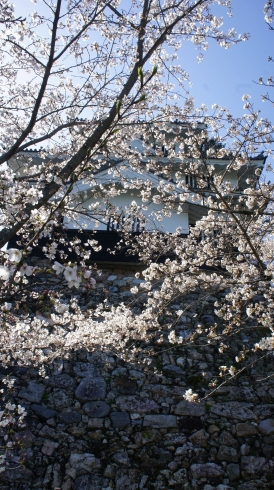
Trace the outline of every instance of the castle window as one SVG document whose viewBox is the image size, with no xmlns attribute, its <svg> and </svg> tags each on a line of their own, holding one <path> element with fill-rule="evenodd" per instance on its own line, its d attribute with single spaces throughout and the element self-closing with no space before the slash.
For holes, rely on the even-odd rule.
<svg viewBox="0 0 274 490">
<path fill-rule="evenodd" d="M 107 231 L 117 231 L 121 230 L 126 221 L 127 226 L 130 225 L 131 231 L 132 233 L 137 232 L 141 232 L 145 230 L 145 222 L 140 220 L 139 218 L 132 218 L 130 222 L 130 218 L 127 218 L 127 221 L 124 215 L 123 214 L 120 218 L 114 221 L 112 220 L 114 219 L 110 218 L 107 224 Z"/>
<path fill-rule="evenodd" d="M 197 188 L 197 176 L 193 174 L 186 174 L 186 185 L 190 188 Z"/>
</svg>

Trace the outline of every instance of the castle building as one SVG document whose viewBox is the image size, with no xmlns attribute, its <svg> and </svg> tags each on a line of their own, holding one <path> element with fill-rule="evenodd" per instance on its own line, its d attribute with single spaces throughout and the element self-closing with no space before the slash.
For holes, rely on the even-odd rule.
<svg viewBox="0 0 274 490">
<path fill-rule="evenodd" d="M 134 167 L 125 159 L 114 155 L 106 157 L 99 153 L 96 160 L 98 170 L 91 175 L 87 174 L 84 178 L 74 183 L 70 192 L 69 203 L 63 211 L 61 227 L 65 236 L 70 240 L 79 238 L 83 243 L 90 239 L 97 240 L 100 250 L 91 252 L 91 260 L 98 262 L 137 262 L 138 258 L 127 254 L 124 247 L 114 255 L 110 253 L 120 240 L 122 230 L 132 234 L 147 233 L 157 230 L 161 233 L 170 233 L 179 232 L 182 238 L 188 235 L 191 226 L 207 214 L 206 199 L 210 196 L 217 202 L 213 184 L 214 177 L 219 176 L 228 189 L 228 198 L 237 200 L 246 188 L 250 187 L 250 181 L 255 187 L 266 159 L 262 154 L 254 155 L 237 166 L 225 149 L 215 144 L 214 140 L 205 141 L 200 149 L 200 156 L 192 156 L 191 151 L 187 151 L 185 143 L 187 136 L 188 126 L 176 121 L 164 129 L 166 146 L 152 142 L 144 142 L 142 136 L 128 143 L 129 152 L 135 154 L 139 161 L 138 166 Z M 41 156 L 39 151 L 25 151 L 8 163 L 19 174 L 26 170 L 24 162 L 33 167 L 43 166 L 50 157 Z M 45 239 L 41 238 L 40 243 L 32 253 L 41 255 Z M 66 248 L 66 252 L 72 261 L 78 258 Z M 16 247 L 17 236 L 9 242 L 9 247 Z M 29 186 L 35 186 L 35 176 L 29 180 Z M 205 127 L 199 124 L 197 131 L 202 131 Z M 58 158 L 55 163 L 58 167 Z"/>
</svg>

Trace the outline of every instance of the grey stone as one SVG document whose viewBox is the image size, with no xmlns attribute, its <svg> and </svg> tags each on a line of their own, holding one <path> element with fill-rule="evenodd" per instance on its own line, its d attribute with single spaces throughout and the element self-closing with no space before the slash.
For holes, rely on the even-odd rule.
<svg viewBox="0 0 274 490">
<path fill-rule="evenodd" d="M 106 384 L 103 378 L 99 377 L 88 377 L 83 379 L 77 388 L 75 392 L 75 397 L 83 403 L 94 400 L 101 399 L 105 398 L 106 394 Z"/>
<path fill-rule="evenodd" d="M 69 462 L 70 466 L 76 470 L 77 474 L 86 473 L 92 473 L 94 468 L 98 467 L 99 466 L 99 462 L 95 457 L 93 454 L 87 453 L 72 453 L 70 456 Z"/>
<path fill-rule="evenodd" d="M 166 465 L 166 462 L 163 462 L 158 459 L 156 455 L 153 457 L 148 454 L 145 450 L 141 455 L 140 467 L 145 474 L 157 471 L 163 471 Z M 161 480 L 163 479 L 160 476 Z"/>
<path fill-rule="evenodd" d="M 214 463 L 204 463 L 200 464 L 192 464 L 191 467 L 191 473 L 192 471 L 193 478 L 198 480 L 202 478 L 216 478 L 220 477 L 224 475 L 224 472 L 220 466 Z"/>
<path fill-rule="evenodd" d="M 167 464 L 171 462 L 172 458 L 172 457 L 171 453 L 167 450 L 153 446 L 151 450 L 151 460 L 150 460 L 153 466 L 154 467 L 158 468 L 162 468 L 166 466 Z"/>
<path fill-rule="evenodd" d="M 158 429 L 149 428 L 149 431 L 146 427 L 143 431 L 139 432 L 137 432 L 134 438 L 136 443 L 138 447 L 142 447 L 147 444 L 154 443 L 157 445 L 160 441 L 161 439 L 161 435 Z"/>
<path fill-rule="evenodd" d="M 146 387 L 152 395 L 153 393 L 153 398 L 157 398 L 162 397 L 166 398 L 167 397 L 177 397 L 180 399 L 182 396 L 182 387 L 178 386 L 169 386 L 161 384 L 155 383 L 157 384 L 151 384 L 146 386 Z"/>
<path fill-rule="evenodd" d="M 253 481 L 246 482 L 239 485 L 238 484 L 237 490 L 270 490 L 271 487 L 264 481 L 264 482 L 261 480 L 254 481 L 256 480 L 251 480 Z"/>
<path fill-rule="evenodd" d="M 241 472 L 244 479 L 252 479 L 250 478 L 258 479 L 262 476 L 265 475 L 268 469 L 268 464 L 266 458 L 262 457 L 248 456 L 243 456 L 241 459 Z"/>
<path fill-rule="evenodd" d="M 216 488 L 216 490 L 234 490 L 234 488 L 228 485 L 224 484 L 219 484 Z"/>
<path fill-rule="evenodd" d="M 130 423 L 130 418 L 128 413 L 126 412 L 112 412 L 110 415 L 110 417 L 113 427 L 118 428 L 123 428 L 129 425 Z"/>
<path fill-rule="evenodd" d="M 83 409 L 88 416 L 92 418 L 96 418 L 105 417 L 109 414 L 110 410 L 109 406 L 106 402 L 102 401 L 95 401 L 93 402 L 89 402 L 83 405 Z"/>
<path fill-rule="evenodd" d="M 61 490 L 71 490 L 72 488 L 72 483 L 71 478 L 67 477 L 67 479 L 65 479 L 63 483 L 61 488 L 63 489 Z"/>
<path fill-rule="evenodd" d="M 236 439 L 232 436 L 231 432 L 224 430 L 221 434 L 219 438 L 219 442 L 222 446 L 223 445 L 231 447 L 238 447 L 238 443 Z"/>
<path fill-rule="evenodd" d="M 163 367 L 163 374 L 168 377 L 177 378 L 181 378 L 181 379 L 185 378 L 185 372 L 180 368 L 182 367 L 172 365 L 168 365 Z"/>
<path fill-rule="evenodd" d="M 122 377 L 117 377 L 114 381 L 112 387 L 113 388 L 117 390 L 120 394 L 125 395 L 134 395 L 138 390 L 138 386 L 136 382 Z"/>
<path fill-rule="evenodd" d="M 249 403 L 254 403 L 258 402 L 258 398 L 253 389 L 247 386 L 238 386 L 240 387 L 233 386 L 229 386 L 223 385 L 225 386 L 220 387 L 220 390 L 218 390 L 218 396 L 224 395 L 226 396 L 228 400 L 230 400 Z"/>
<path fill-rule="evenodd" d="M 186 441 L 186 437 L 184 434 L 174 433 L 169 433 L 164 436 L 164 446 L 183 445 Z"/>
<path fill-rule="evenodd" d="M 148 399 L 141 399 L 137 397 L 131 396 L 121 396 L 116 399 L 116 401 L 117 407 L 122 411 L 126 411 L 138 413 L 142 414 L 146 414 L 149 412 L 159 412 L 159 406 L 155 401 Z"/>
<path fill-rule="evenodd" d="M 24 467 L 18 467 L 18 465 L 17 464 L 16 470 L 13 468 L 7 468 L 4 473 L 3 471 L 1 474 L 1 482 L 4 483 L 9 483 L 26 482 L 28 483 L 32 481 L 33 473 L 32 471 Z M 12 486 L 2 487 L 6 489 L 4 490 L 9 490 L 11 487 Z M 21 488 L 23 487 L 20 484 Z"/>
<path fill-rule="evenodd" d="M 247 456 L 250 452 L 250 446 L 247 444 L 242 444 L 240 448 L 240 452 L 242 456 Z"/>
<path fill-rule="evenodd" d="M 249 420 L 254 420 L 258 417 L 251 411 L 246 403 L 234 402 L 228 402 L 226 403 L 218 403 L 214 404 L 211 408 L 211 413 L 214 413 L 215 415 L 242 420 L 242 421 Z"/>
<path fill-rule="evenodd" d="M 98 475 L 90 475 L 86 474 L 76 478 L 73 486 L 73 490 L 102 490 L 103 486 L 103 479 Z M 63 490 L 63 486 L 62 489 Z"/>
<path fill-rule="evenodd" d="M 114 454 L 113 458 L 114 462 L 120 465 L 125 466 L 129 466 L 130 462 L 127 451 L 120 451 L 115 454 Z"/>
<path fill-rule="evenodd" d="M 139 487 L 140 490 L 143 490 L 148 479 L 148 476 L 147 475 L 143 475 L 140 482 Z"/>
<path fill-rule="evenodd" d="M 215 321 L 214 317 L 212 315 L 206 314 L 208 315 L 204 315 L 201 317 L 204 322 L 207 325 L 205 326 L 210 325 L 212 325 L 210 326 L 214 325 Z"/>
<path fill-rule="evenodd" d="M 48 455 L 46 456 L 51 456 L 55 450 L 59 445 L 57 442 L 54 442 L 50 440 L 45 440 L 41 450 L 43 454 Z"/>
<path fill-rule="evenodd" d="M 272 417 L 274 412 L 274 404 L 270 404 L 266 405 L 258 405 L 254 407 L 254 412 L 258 418 L 262 419 L 261 420 Z"/>
<path fill-rule="evenodd" d="M 47 420 L 56 416 L 58 412 L 54 410 L 48 408 L 47 406 L 43 405 L 36 404 L 32 404 L 30 408 L 37 416 L 43 420 Z"/>
<path fill-rule="evenodd" d="M 74 424 L 74 423 L 78 424 L 81 420 L 81 415 L 79 412 L 75 411 L 66 411 L 68 412 L 63 412 L 60 414 L 59 415 L 60 420 L 64 423 L 67 424 Z"/>
<path fill-rule="evenodd" d="M 193 447 L 192 443 L 188 442 L 182 446 L 180 446 L 176 449 L 175 454 L 175 456 L 179 456 L 183 458 L 188 457 L 190 456 L 192 451 Z"/>
<path fill-rule="evenodd" d="M 104 472 L 104 476 L 107 478 L 114 479 L 115 477 L 115 472 L 116 474 L 115 467 L 114 465 L 108 465 L 105 470 Z"/>
<path fill-rule="evenodd" d="M 117 276 L 113 275 L 109 276 L 107 279 L 107 281 L 112 282 L 116 280 L 117 278 Z"/>
<path fill-rule="evenodd" d="M 120 366 L 119 367 L 113 370 L 111 374 L 113 375 L 111 376 L 127 376 L 127 368 Z"/>
<path fill-rule="evenodd" d="M 76 383 L 75 379 L 70 376 L 67 374 L 60 374 L 58 375 L 52 376 L 45 380 L 45 384 L 48 386 L 65 390 L 74 390 Z"/>
<path fill-rule="evenodd" d="M 131 294 L 131 291 L 124 291 L 120 293 L 120 297 L 126 299 L 130 299 L 134 296 L 132 292 Z"/>
<path fill-rule="evenodd" d="M 181 483 L 185 483 L 188 481 L 187 474 L 187 470 L 185 468 L 181 468 L 183 469 L 180 469 L 174 473 L 173 472 L 172 478 L 176 481 L 174 482 Z"/>
<path fill-rule="evenodd" d="M 50 407 L 58 410 L 59 411 L 63 410 L 63 409 L 74 405 L 74 399 L 66 393 L 67 392 L 62 390 L 56 389 L 55 388 L 53 392 L 49 394 L 49 399 L 48 397 L 47 403 Z"/>
<path fill-rule="evenodd" d="M 274 434 L 274 419 L 267 419 L 260 422 L 259 426 L 259 430 L 262 435 L 266 435 L 267 436 L 273 434 Z"/>
<path fill-rule="evenodd" d="M 145 282 L 145 280 L 141 279 L 134 278 L 131 282 L 132 286 L 134 283 L 134 285 L 138 285 L 146 283 Z"/>
<path fill-rule="evenodd" d="M 45 391 L 45 387 L 43 385 L 35 383 L 31 381 L 28 384 L 28 386 L 21 389 L 18 395 L 19 398 L 22 398 L 28 400 L 29 402 L 38 403 L 41 401 L 42 396 Z"/>
<path fill-rule="evenodd" d="M 238 464 L 231 463 L 227 465 L 226 470 L 229 480 L 232 481 L 237 480 L 240 476 L 240 468 Z"/>
<path fill-rule="evenodd" d="M 115 486 L 114 488 L 121 490 L 139 490 L 139 482 L 141 478 L 140 472 L 139 471 L 132 468 L 128 469 L 119 467 L 116 473 Z"/>
<path fill-rule="evenodd" d="M 220 445 L 217 457 L 219 461 L 224 461 L 228 462 L 233 463 L 237 462 L 239 458 L 237 450 L 235 448 L 222 445 Z"/>
<path fill-rule="evenodd" d="M 63 370 L 64 366 L 64 364 L 62 360 L 60 359 L 55 359 L 52 364 L 53 368 L 53 370 L 52 374 L 54 375 L 61 374 Z"/>
<path fill-rule="evenodd" d="M 146 378 L 145 377 L 144 373 L 141 372 L 137 370 L 131 369 L 133 370 L 129 370 L 129 375 L 130 373 L 131 378 L 141 381 L 142 381 Z"/>
<path fill-rule="evenodd" d="M 39 436 L 45 438 L 54 439 L 58 439 L 59 436 L 55 430 L 47 425 L 46 423 L 41 429 L 39 432 Z"/>
<path fill-rule="evenodd" d="M 190 416 L 195 417 L 199 417 L 205 414 L 205 408 L 204 404 L 189 402 L 184 400 L 175 406 L 175 414 L 178 415 Z"/>
<path fill-rule="evenodd" d="M 119 287 L 118 288 L 126 286 L 126 281 L 123 279 L 117 279 L 119 280 L 115 281 L 115 286 Z"/>
<path fill-rule="evenodd" d="M 94 429 L 100 429 L 104 427 L 104 420 L 101 418 L 90 418 L 88 422 L 88 427 L 90 427 Z"/>
<path fill-rule="evenodd" d="M 87 362 L 76 362 L 73 368 L 73 370 L 76 376 L 83 378 L 91 376 L 98 376 L 98 370 L 97 366 L 91 363 Z"/>
<path fill-rule="evenodd" d="M 237 436 L 240 437 L 250 437 L 259 433 L 256 427 L 250 423 L 240 423 L 236 425 Z M 273 425 L 273 429 L 274 431 L 274 427 Z"/>
<path fill-rule="evenodd" d="M 180 340 L 186 340 L 193 334 L 193 330 L 187 329 L 183 329 L 185 330 L 181 330 L 178 332 L 178 336 Z"/>
<path fill-rule="evenodd" d="M 190 436 L 189 439 L 193 444 L 193 445 L 201 447 L 205 447 L 207 446 L 207 442 L 210 436 L 206 432 L 204 429 L 201 429 Z"/>
<path fill-rule="evenodd" d="M 176 363 L 180 368 L 184 369 L 186 366 L 186 359 L 182 357 L 178 357 L 180 358 L 177 358 Z"/>
<path fill-rule="evenodd" d="M 145 415 L 144 418 L 144 426 L 149 426 L 155 428 L 170 428 L 177 427 L 177 417 L 173 415 Z"/>
</svg>

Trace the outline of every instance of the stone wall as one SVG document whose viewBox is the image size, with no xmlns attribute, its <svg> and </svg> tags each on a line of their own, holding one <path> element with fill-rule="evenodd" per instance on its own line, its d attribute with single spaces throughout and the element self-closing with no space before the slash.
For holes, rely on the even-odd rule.
<svg viewBox="0 0 274 490">
<path fill-rule="evenodd" d="M 231 339 L 230 348 L 220 355 L 216 342 L 212 345 L 201 344 L 201 339 L 187 340 L 197 323 L 197 313 L 200 323 L 206 326 L 218 321 L 214 314 L 215 297 L 208 297 L 201 308 L 196 294 L 190 294 L 183 299 L 189 306 L 176 332 L 185 340 L 179 344 L 169 344 L 168 339 L 169 329 L 167 323 L 161 332 L 152 332 L 147 340 L 134 339 L 121 349 L 114 344 L 111 349 L 102 342 L 87 349 L 78 349 L 46 366 L 46 377 L 39 374 L 39 370 L 33 367 L 14 367 L 2 369 L 1 376 L 9 374 L 15 381 L 12 400 L 27 408 L 26 427 L 14 436 L 19 443 L 10 466 L 0 477 L 0 489 L 43 490 L 49 489 L 74 490 L 167 490 L 213 489 L 268 490 L 274 488 L 274 369 L 272 356 L 258 361 L 253 353 L 254 364 L 233 382 L 224 385 L 211 396 L 197 403 L 187 401 L 182 397 L 186 390 L 192 389 L 203 398 L 208 392 L 208 381 L 219 373 L 219 366 L 231 361 L 235 365 L 235 356 L 244 344 L 247 350 L 256 340 L 254 334 L 241 333 Z M 95 293 L 88 298 L 78 298 L 83 310 L 91 308 L 106 295 L 109 303 L 130 302 L 133 298 L 130 288 L 137 282 L 132 271 L 104 271 Z M 134 303 L 134 308 L 142 308 L 142 297 Z"/>
</svg>

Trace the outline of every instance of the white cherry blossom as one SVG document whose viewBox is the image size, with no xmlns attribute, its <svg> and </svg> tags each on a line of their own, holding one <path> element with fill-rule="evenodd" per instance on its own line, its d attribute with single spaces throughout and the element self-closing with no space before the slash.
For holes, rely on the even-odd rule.
<svg viewBox="0 0 274 490">
<path fill-rule="evenodd" d="M 21 258 L 22 258 L 22 254 L 21 250 L 13 248 L 11 248 L 7 250 L 9 260 L 12 262 L 16 262 L 14 263 L 20 262 Z"/>
<path fill-rule="evenodd" d="M 9 279 L 10 275 L 10 269 L 8 267 L 4 266 L 0 266 L 0 278 L 5 281 L 7 281 Z"/>
<path fill-rule="evenodd" d="M 55 261 L 53 266 L 52 267 L 53 270 L 55 270 L 57 275 L 60 275 L 64 270 L 64 266 L 57 261 Z"/>
<path fill-rule="evenodd" d="M 78 281 L 77 274 L 77 266 L 72 267 L 68 266 L 64 269 L 64 276 L 67 281 Z"/>
<path fill-rule="evenodd" d="M 31 276 L 33 272 L 33 267 L 28 265 L 25 262 L 20 269 L 20 274 L 22 275 Z"/>
</svg>

